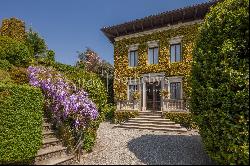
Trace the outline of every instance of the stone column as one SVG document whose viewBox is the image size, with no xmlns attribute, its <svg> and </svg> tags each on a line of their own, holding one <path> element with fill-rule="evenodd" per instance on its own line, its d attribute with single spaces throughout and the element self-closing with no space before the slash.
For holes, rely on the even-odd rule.
<svg viewBox="0 0 250 166">
<path fill-rule="evenodd" d="M 143 104 L 142 111 L 146 111 L 146 83 L 143 79 L 142 83 L 143 89 L 142 95 L 143 93 L 143 98 L 142 101 L 143 99 Z"/>
</svg>

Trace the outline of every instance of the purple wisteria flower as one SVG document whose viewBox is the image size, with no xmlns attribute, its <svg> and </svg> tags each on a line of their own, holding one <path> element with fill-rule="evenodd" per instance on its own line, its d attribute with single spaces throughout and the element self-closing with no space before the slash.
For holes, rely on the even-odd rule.
<svg viewBox="0 0 250 166">
<path fill-rule="evenodd" d="M 29 79 L 29 83 L 33 86 L 41 88 L 47 100 L 49 100 L 50 105 L 53 115 L 57 119 L 65 120 L 69 117 L 75 117 L 74 121 L 74 125 L 77 129 L 80 125 L 84 127 L 86 123 L 86 119 L 95 120 L 98 116 L 98 111 L 95 104 L 88 98 L 88 93 L 83 90 L 75 91 L 74 86 L 70 85 L 68 80 L 54 70 L 50 68 L 40 67 L 35 67 L 31 66 L 28 67 Z"/>
</svg>

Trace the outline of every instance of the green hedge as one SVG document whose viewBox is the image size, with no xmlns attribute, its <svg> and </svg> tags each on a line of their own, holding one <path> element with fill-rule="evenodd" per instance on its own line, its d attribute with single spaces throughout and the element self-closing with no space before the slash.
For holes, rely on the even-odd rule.
<svg viewBox="0 0 250 166">
<path fill-rule="evenodd" d="M 10 69 L 11 69 L 12 66 L 8 60 L 4 59 L 2 59 L 4 60 L 0 59 L 0 69 L 8 71 Z"/>
<path fill-rule="evenodd" d="M 18 66 L 27 66 L 30 61 L 31 61 L 31 57 L 27 46 L 24 43 L 20 42 L 17 41 L 8 37 L 6 37 L 0 36 L 0 59 L 3 60 L 7 60 L 12 64 Z"/>
<path fill-rule="evenodd" d="M 27 85 L 24 86 L 11 84 L 12 85 L 8 85 L 0 84 L 0 148 L 0 164 L 11 163 L 24 163 L 29 162 L 33 159 L 40 147 L 42 143 L 42 127 L 43 105 L 43 96 L 41 91 L 37 89 L 31 87 Z"/>
<path fill-rule="evenodd" d="M 164 118 L 169 119 L 172 121 L 176 122 L 177 123 L 188 129 L 197 129 L 197 127 L 193 121 L 192 116 L 192 114 L 188 112 L 165 112 L 163 115 Z"/>
<path fill-rule="evenodd" d="M 139 111 L 129 110 L 118 110 L 120 111 L 115 111 L 114 116 L 114 122 L 116 123 L 120 123 L 126 121 L 130 118 L 134 118 L 138 116 L 139 116 Z"/>
<path fill-rule="evenodd" d="M 203 25 L 200 30 L 200 34 L 194 52 L 192 72 L 192 79 L 191 110 L 199 127 L 200 134 L 206 149 L 211 158 L 221 164 L 249 164 L 249 10 L 249 0 L 224 0 L 217 4 L 206 17 Z"/>
<path fill-rule="evenodd" d="M 7 84 L 13 82 L 11 78 L 9 73 L 7 71 L 0 69 L 0 83 Z"/>
</svg>

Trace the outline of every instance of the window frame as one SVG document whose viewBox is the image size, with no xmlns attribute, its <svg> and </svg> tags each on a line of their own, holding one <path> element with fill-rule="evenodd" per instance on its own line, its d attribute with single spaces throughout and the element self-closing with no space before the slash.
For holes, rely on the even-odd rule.
<svg viewBox="0 0 250 166">
<path fill-rule="evenodd" d="M 159 63 L 159 46 L 155 46 L 153 47 L 149 47 L 148 50 L 148 64 L 153 65 L 155 65 Z M 152 48 L 153 52 L 153 63 L 150 63 L 150 54 L 149 53 Z M 158 51 L 157 52 L 157 63 L 155 63 L 155 54 L 156 50 L 155 52 L 156 47 Z"/>
<path fill-rule="evenodd" d="M 172 43 L 174 44 L 170 44 L 170 63 L 181 62 L 182 62 L 182 44 L 180 43 Z M 176 47 L 178 44 L 180 47 L 180 60 L 179 61 L 175 60 L 177 59 L 176 56 L 177 58 L 176 54 L 177 56 L 176 51 L 177 50 Z M 172 61 L 172 47 L 173 45 L 175 49 L 174 54 L 174 61 Z"/>
<path fill-rule="evenodd" d="M 177 100 L 181 100 L 182 98 L 182 82 L 176 81 L 174 82 L 170 82 L 169 86 L 170 86 L 170 99 Z M 172 94 L 171 91 L 172 93 L 171 88 L 174 87 L 170 85 L 174 84 L 175 84 L 174 98 L 172 98 Z M 177 98 L 177 87 L 179 87 L 179 98 Z M 178 85 L 180 86 L 177 86 Z"/>
<path fill-rule="evenodd" d="M 128 87 L 128 99 L 129 101 L 133 100 L 131 88 L 130 90 L 130 87 L 133 87 L 132 90 L 133 88 L 133 92 L 135 92 L 139 90 L 139 86 L 136 84 L 129 84 Z"/>
<path fill-rule="evenodd" d="M 129 56 L 128 54 L 129 58 L 128 56 L 129 64 L 128 63 L 129 67 L 137 67 L 138 65 L 138 50 L 129 50 Z M 132 52 L 133 54 L 133 58 L 134 60 L 132 64 L 131 57 L 132 53 L 131 55 Z"/>
</svg>

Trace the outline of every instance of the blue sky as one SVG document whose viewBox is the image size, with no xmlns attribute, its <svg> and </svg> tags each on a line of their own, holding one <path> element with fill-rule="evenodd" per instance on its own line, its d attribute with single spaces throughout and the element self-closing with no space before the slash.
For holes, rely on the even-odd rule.
<svg viewBox="0 0 250 166">
<path fill-rule="evenodd" d="M 77 60 L 77 51 L 84 51 L 86 47 L 89 47 L 96 51 L 101 57 L 101 58 L 106 60 L 113 64 L 113 46 L 100 30 L 103 27 L 118 24 L 146 16 L 195 4 L 206 2 L 208 0 L 2 0 L 0 7 L 0 21 L 4 18 L 15 17 L 25 21 L 27 29 L 30 25 L 36 31 L 45 39 L 49 49 L 55 50 L 56 56 L 56 60 L 60 62 L 73 65 Z"/>
</svg>

